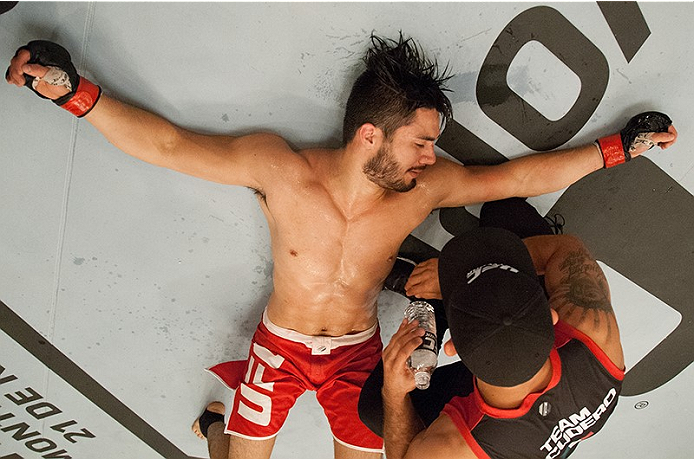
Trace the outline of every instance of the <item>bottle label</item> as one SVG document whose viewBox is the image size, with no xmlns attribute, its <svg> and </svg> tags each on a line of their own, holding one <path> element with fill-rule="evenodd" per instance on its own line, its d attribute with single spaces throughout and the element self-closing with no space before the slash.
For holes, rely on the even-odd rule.
<svg viewBox="0 0 694 459">
<path fill-rule="evenodd" d="M 426 331 L 422 338 L 423 342 L 417 349 L 424 349 L 432 351 L 434 354 L 438 354 L 436 335 L 430 331 Z"/>
</svg>

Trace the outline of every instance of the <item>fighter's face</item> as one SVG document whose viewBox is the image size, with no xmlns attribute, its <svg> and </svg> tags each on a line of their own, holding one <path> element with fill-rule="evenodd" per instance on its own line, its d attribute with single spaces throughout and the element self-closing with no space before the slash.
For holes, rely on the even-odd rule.
<svg viewBox="0 0 694 459">
<path fill-rule="evenodd" d="M 369 180 L 382 188 L 399 192 L 407 192 L 416 186 L 416 179 L 412 177 L 408 179 L 407 174 L 403 172 L 405 168 L 398 162 L 392 153 L 392 141 L 386 141 L 381 146 L 376 154 L 364 164 L 363 170 Z"/>
<path fill-rule="evenodd" d="M 427 166 L 435 163 L 434 144 L 440 133 L 439 126 L 439 113 L 433 109 L 418 109 L 412 122 L 397 129 L 390 139 L 384 140 L 377 153 L 365 163 L 363 171 L 372 182 L 385 189 L 401 192 L 406 192 L 416 187 L 416 178 Z"/>
</svg>

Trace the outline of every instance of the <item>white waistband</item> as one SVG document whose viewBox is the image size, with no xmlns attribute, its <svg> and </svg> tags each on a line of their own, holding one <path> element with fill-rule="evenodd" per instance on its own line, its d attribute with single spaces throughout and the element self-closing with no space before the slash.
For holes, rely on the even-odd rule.
<svg viewBox="0 0 694 459">
<path fill-rule="evenodd" d="M 265 327 L 273 334 L 281 338 L 304 344 L 308 348 L 312 349 L 312 354 L 317 355 L 330 354 L 330 351 L 341 346 L 360 344 L 368 340 L 375 334 L 378 327 L 377 323 L 368 329 L 364 331 L 354 334 L 343 335 L 338 337 L 324 336 L 316 336 L 306 335 L 293 330 L 286 329 L 271 322 L 267 316 L 267 310 L 265 310 L 262 317 L 262 321 Z"/>
</svg>

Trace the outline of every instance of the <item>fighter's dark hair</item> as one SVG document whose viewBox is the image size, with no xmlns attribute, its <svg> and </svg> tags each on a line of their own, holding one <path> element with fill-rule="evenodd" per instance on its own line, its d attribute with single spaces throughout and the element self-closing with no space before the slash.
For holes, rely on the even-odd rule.
<svg viewBox="0 0 694 459">
<path fill-rule="evenodd" d="M 405 40 L 401 32 L 398 41 L 371 35 L 372 46 L 366 53 L 363 59 L 367 68 L 357 79 L 353 85 L 347 102 L 343 126 L 343 145 L 348 144 L 354 137 L 359 127 L 366 123 L 370 123 L 381 129 L 387 138 L 398 128 L 409 123 L 412 119 L 416 110 L 420 108 L 435 108 L 443 117 L 445 122 L 452 118 L 451 102 L 443 92 L 448 90 L 443 84 L 450 78 L 447 67 L 440 73 L 436 60 L 430 60 L 425 57 L 421 47 L 410 38 Z"/>
</svg>

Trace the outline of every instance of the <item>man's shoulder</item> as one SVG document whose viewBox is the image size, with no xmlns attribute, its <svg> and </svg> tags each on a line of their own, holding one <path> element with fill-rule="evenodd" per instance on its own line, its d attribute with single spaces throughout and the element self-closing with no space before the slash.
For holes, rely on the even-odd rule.
<svg viewBox="0 0 694 459">
<path fill-rule="evenodd" d="M 238 137 L 238 139 L 246 144 L 245 146 L 252 148 L 258 152 L 266 152 L 272 154 L 296 154 L 296 151 L 292 148 L 287 140 L 281 136 L 277 134 L 269 132 L 256 132 Z"/>
<path fill-rule="evenodd" d="M 460 180 L 465 178 L 468 168 L 462 164 L 448 158 L 437 156 L 436 162 L 432 165 L 428 166 L 416 180 L 421 183 L 437 188 L 441 187 L 448 188 L 454 182 L 458 183 Z"/>
<path fill-rule="evenodd" d="M 256 154 L 272 168 L 285 173 L 291 170 L 298 171 L 311 169 L 310 158 L 317 155 L 320 150 L 312 149 L 299 149 L 290 144 L 290 142 L 277 134 L 260 132 L 244 136 L 252 153 Z"/>
<path fill-rule="evenodd" d="M 591 355 L 593 359 L 595 359 L 616 379 L 621 381 L 624 377 L 625 372 L 623 358 L 621 352 L 617 353 L 617 350 L 611 348 L 603 343 L 602 346 L 594 341 L 589 335 L 567 323 L 560 320 L 555 325 L 555 345 L 561 356 L 567 356 L 565 346 L 574 340 L 583 344 L 582 346 L 570 348 L 575 355 Z M 616 363 L 613 359 L 616 354 L 619 358 Z M 577 354 L 577 349 L 584 349 Z M 619 351 L 622 350 L 620 345 Z M 607 350 L 603 349 L 605 346 Z"/>
<path fill-rule="evenodd" d="M 450 170 L 458 170 L 465 169 L 465 166 L 461 163 L 445 157 L 437 155 L 435 164 L 426 168 L 436 172 Z"/>
<path fill-rule="evenodd" d="M 456 459 L 476 459 L 477 457 L 465 440 L 452 420 L 447 415 L 442 414 L 425 430 L 420 433 L 412 443 L 408 452 L 406 458 L 414 457 L 424 455 L 433 459 L 437 458 Z"/>
<path fill-rule="evenodd" d="M 297 149 L 293 152 L 297 167 L 300 164 L 304 171 L 308 172 L 316 181 L 321 181 L 326 177 L 341 173 L 345 168 L 345 162 L 343 159 L 345 153 L 343 149 L 338 148 L 318 147 Z"/>
<path fill-rule="evenodd" d="M 299 149 L 295 150 L 295 154 L 311 162 L 329 162 L 335 159 L 338 154 L 339 150 L 335 149 L 315 147 L 311 148 Z"/>
</svg>

